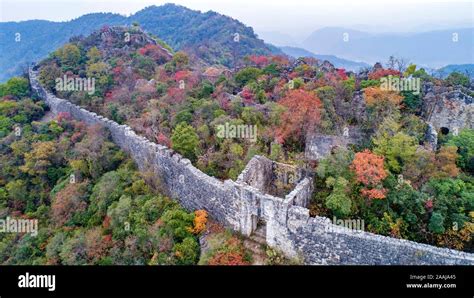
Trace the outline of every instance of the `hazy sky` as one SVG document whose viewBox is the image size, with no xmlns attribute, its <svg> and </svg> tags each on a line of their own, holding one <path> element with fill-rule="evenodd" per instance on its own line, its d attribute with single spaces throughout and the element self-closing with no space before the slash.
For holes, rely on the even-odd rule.
<svg viewBox="0 0 474 298">
<path fill-rule="evenodd" d="M 398 32 L 409 31 L 422 31 L 455 27 L 473 26 L 474 6 L 472 0 L 451 1 L 413 0 L 330 0 L 323 1 L 305 0 L 156 0 L 17 0 L 0 0 L 0 20 L 4 22 L 37 19 L 43 19 L 57 21 L 69 20 L 90 12 L 112 12 L 129 15 L 150 5 L 159 5 L 171 2 L 202 11 L 212 10 L 233 17 L 254 28 L 256 32 L 277 31 L 296 37 L 305 36 L 316 29 L 327 26 L 342 26 L 355 29 Z"/>
</svg>

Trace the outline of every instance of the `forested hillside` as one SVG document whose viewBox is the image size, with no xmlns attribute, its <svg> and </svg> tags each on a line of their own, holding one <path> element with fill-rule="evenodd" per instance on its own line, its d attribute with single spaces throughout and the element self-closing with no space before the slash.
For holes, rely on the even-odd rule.
<svg viewBox="0 0 474 298">
<path fill-rule="evenodd" d="M 257 38 L 252 28 L 246 26 L 240 22 L 231 18 L 211 11 L 204 13 L 173 4 L 168 4 L 160 6 L 152 6 L 144 9 L 129 17 L 108 13 L 96 13 L 88 14 L 67 22 L 34 21 L 0 23 L 0 48 L 2 52 L 0 59 L 0 81 L 4 81 L 13 75 L 19 75 L 26 67 L 27 63 L 35 62 L 47 56 L 51 52 L 68 42 L 70 38 L 81 35 L 86 36 L 95 30 L 104 26 L 140 24 L 144 30 L 161 38 L 175 50 L 185 50 L 208 64 L 220 63 L 230 67 L 246 55 L 255 54 L 268 54 L 279 49 L 265 45 L 263 41 Z"/>
<path fill-rule="evenodd" d="M 265 155 L 276 161 L 297 165 L 315 173 L 315 189 L 310 206 L 313 215 L 343 218 L 363 218 L 369 232 L 472 252 L 472 240 L 474 209 L 474 131 L 468 127 L 459 129 L 459 133 L 439 133 L 438 143 L 433 149 L 426 138 L 427 124 L 422 116 L 424 103 L 423 90 L 387 90 L 383 82 L 388 77 L 418 79 L 424 83 L 452 90 L 461 86 L 470 87 L 469 81 L 463 74 L 453 73 L 445 80 L 434 78 L 415 65 L 397 67 L 397 61 L 385 69 L 380 63 L 362 73 L 354 73 L 333 67 L 330 63 L 308 58 L 291 61 L 281 56 L 250 55 L 243 60 L 246 65 L 233 72 L 222 66 L 204 68 L 185 52 L 178 52 L 168 58 L 160 45 L 143 43 L 148 37 L 137 27 L 105 27 L 86 38 L 77 39 L 54 52 L 40 64 L 40 81 L 59 96 L 116 121 L 130 125 L 135 131 L 151 140 L 172 148 L 188 158 L 205 173 L 221 179 L 235 179 L 254 154 Z M 337 146 L 327 155 L 316 161 L 307 157 L 308 137 L 315 135 L 335 136 L 344 134 L 345 126 L 356 130 L 362 141 L 346 146 Z M 76 78 L 94 77 L 97 81 L 94 93 L 56 90 L 55 79 L 65 76 Z M 219 134 L 219 127 L 256 127 L 256 138 Z M 127 31 L 134 42 L 124 45 L 121 38 Z"/>
<path fill-rule="evenodd" d="M 161 194 L 159 182 L 151 178 L 150 173 L 138 172 L 133 162 L 111 142 L 108 132 L 96 126 L 87 127 L 84 123 L 75 121 L 67 114 L 61 114 L 51 120 L 46 114 L 47 108 L 42 101 L 31 98 L 28 81 L 23 78 L 12 78 L 0 87 L 0 212 L 2 218 L 39 220 L 36 233 L 0 233 L 0 264 L 31 265 L 59 264 L 68 265 L 96 264 L 101 265 L 141 265 L 186 264 L 251 264 L 252 257 L 243 246 L 241 239 L 217 224 L 209 221 L 206 211 L 187 212 L 176 203 Z M 202 254 L 198 237 L 205 231 L 210 243 Z"/>
</svg>

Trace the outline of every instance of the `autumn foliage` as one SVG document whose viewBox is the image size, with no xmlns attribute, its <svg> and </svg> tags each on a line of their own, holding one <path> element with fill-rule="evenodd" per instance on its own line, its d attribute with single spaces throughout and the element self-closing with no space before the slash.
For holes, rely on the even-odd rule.
<svg viewBox="0 0 474 298">
<path fill-rule="evenodd" d="M 371 80 L 377 80 L 383 77 L 386 77 L 390 75 L 395 76 L 401 76 L 401 74 L 399 71 L 391 69 L 378 69 L 374 71 L 370 73 L 369 72 L 368 78 Z"/>
<path fill-rule="evenodd" d="M 269 62 L 269 60 L 267 56 L 259 55 L 252 55 L 248 57 L 248 58 L 250 62 L 258 67 L 261 67 L 267 65 Z"/>
<path fill-rule="evenodd" d="M 168 60 L 169 60 L 169 56 L 164 49 L 157 45 L 152 44 L 148 44 L 138 50 L 139 54 L 145 56 L 151 57 L 154 60 L 160 63 L 162 63 Z"/>
<path fill-rule="evenodd" d="M 370 199 L 383 199 L 386 197 L 387 191 L 386 189 L 379 189 L 373 188 L 375 189 L 363 189 L 361 190 L 361 194 L 365 197 L 369 198 Z"/>
<path fill-rule="evenodd" d="M 282 115 L 280 125 L 276 130 L 277 142 L 282 143 L 291 138 L 295 141 L 299 141 L 309 132 L 315 129 L 320 120 L 320 111 L 322 104 L 319 98 L 314 93 L 300 89 L 290 90 L 283 99 L 278 102 L 287 109 Z"/>
<path fill-rule="evenodd" d="M 355 174 L 357 182 L 362 183 L 366 188 L 361 190 L 361 194 L 366 197 L 372 199 L 384 199 L 387 191 L 378 187 L 383 180 L 387 177 L 387 173 L 384 167 L 384 157 L 374 154 L 368 150 L 363 150 L 365 151 L 356 153 L 351 167 Z"/>
<path fill-rule="evenodd" d="M 245 257 L 245 250 L 242 244 L 241 240 L 234 236 L 231 236 L 226 240 L 224 245 L 217 250 L 208 261 L 208 265 L 250 265 L 249 261 Z"/>
<path fill-rule="evenodd" d="M 84 193 L 84 189 L 87 184 L 86 181 L 82 183 L 69 183 L 66 187 L 56 194 L 51 207 L 53 221 L 59 226 L 63 225 L 72 218 L 74 214 L 85 210 L 87 205 L 85 201 L 82 198 Z"/>
<path fill-rule="evenodd" d="M 458 157 L 457 150 L 457 146 L 443 146 L 441 148 L 436 156 L 435 164 L 437 169 L 432 175 L 437 178 L 456 177 L 460 172 L 459 168 L 456 165 L 456 161 Z"/>
<path fill-rule="evenodd" d="M 190 75 L 190 71 L 184 70 L 180 70 L 175 73 L 175 80 L 179 82 L 179 81 L 187 79 Z"/>
<path fill-rule="evenodd" d="M 365 101 L 368 106 L 373 106 L 377 104 L 385 103 L 389 103 L 394 105 L 398 105 L 402 102 L 403 98 L 403 97 L 396 92 L 383 90 L 377 87 L 368 87 L 364 89 Z"/>
<path fill-rule="evenodd" d="M 343 80 L 349 79 L 348 78 L 348 77 L 346 73 L 346 70 L 342 68 L 341 69 L 337 69 L 337 71 L 336 71 L 339 77 Z"/>
<path fill-rule="evenodd" d="M 164 134 L 161 131 L 156 137 L 156 142 L 160 144 L 169 147 L 171 147 L 171 142 L 169 138 Z"/>
<path fill-rule="evenodd" d="M 198 234 L 205 230 L 207 221 L 208 214 L 207 213 L 205 210 L 196 210 L 194 219 L 193 226 L 191 229 L 192 233 L 194 234 Z"/>
<path fill-rule="evenodd" d="M 249 265 L 249 263 L 248 262 L 244 260 L 244 258 L 242 254 L 238 252 L 220 252 L 216 254 L 209 260 L 209 265 Z"/>
<path fill-rule="evenodd" d="M 112 236 L 110 235 L 102 235 L 101 231 L 98 227 L 93 229 L 89 230 L 85 233 L 85 247 L 87 258 L 90 263 L 94 264 L 98 261 L 104 256 L 106 255 L 108 249 L 113 245 Z"/>
</svg>

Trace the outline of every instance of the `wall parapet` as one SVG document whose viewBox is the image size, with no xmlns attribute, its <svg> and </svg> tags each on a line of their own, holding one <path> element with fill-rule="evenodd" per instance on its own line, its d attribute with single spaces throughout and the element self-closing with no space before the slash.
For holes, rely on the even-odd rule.
<svg viewBox="0 0 474 298">
<path fill-rule="evenodd" d="M 394 238 L 362 231 L 352 230 L 333 224 L 328 218 L 322 217 L 309 218 L 307 222 L 301 219 L 301 215 L 289 219 L 291 235 L 296 248 L 305 257 L 305 262 L 313 264 L 356 264 L 379 265 L 430 265 L 434 264 L 445 265 L 474 265 L 474 254 L 451 249 L 437 247 L 408 240 Z M 295 211 L 290 209 L 290 213 L 302 214 L 301 210 Z"/>
</svg>

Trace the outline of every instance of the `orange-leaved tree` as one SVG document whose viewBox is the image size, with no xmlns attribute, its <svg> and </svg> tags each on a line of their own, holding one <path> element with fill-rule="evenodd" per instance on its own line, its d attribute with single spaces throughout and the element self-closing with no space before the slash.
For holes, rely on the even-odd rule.
<svg viewBox="0 0 474 298">
<path fill-rule="evenodd" d="M 193 213 L 195 213 L 195 215 L 193 223 L 193 228 L 191 228 L 191 232 L 195 234 L 198 234 L 202 232 L 206 227 L 207 219 L 208 215 L 206 211 L 204 210 L 197 210 Z"/>
<path fill-rule="evenodd" d="M 364 89 L 364 97 L 366 104 L 368 108 L 368 125 L 376 128 L 387 117 L 396 114 L 400 108 L 400 105 L 404 97 L 395 91 L 384 90 L 380 88 L 376 87 L 368 87 Z"/>
<path fill-rule="evenodd" d="M 365 101 L 368 106 L 374 106 L 378 104 L 390 104 L 396 106 L 400 104 L 403 100 L 403 96 L 399 95 L 398 92 L 394 91 L 384 90 L 380 88 L 376 87 L 368 87 L 364 89 Z"/>
<path fill-rule="evenodd" d="M 239 252 L 235 252 L 231 251 L 229 252 L 219 252 L 217 253 L 209 260 L 208 265 L 249 265 L 249 262 L 245 260 L 244 256 Z"/>
<path fill-rule="evenodd" d="M 280 124 L 276 130 L 276 138 L 279 143 L 284 143 L 289 140 L 297 142 L 301 142 L 308 132 L 312 131 L 316 127 L 320 120 L 320 110 L 322 106 L 321 100 L 312 92 L 301 89 L 289 90 L 284 98 L 279 101 L 279 104 L 286 108 L 285 112 L 281 115 Z"/>
<path fill-rule="evenodd" d="M 384 157 L 377 155 L 366 149 L 362 152 L 356 153 L 354 159 L 352 163 L 351 168 L 355 173 L 357 182 L 361 183 L 366 187 L 361 190 L 361 194 L 365 197 L 372 199 L 381 199 L 385 198 L 386 190 L 381 187 L 381 182 L 387 177 L 387 173 L 384 167 Z"/>
</svg>

